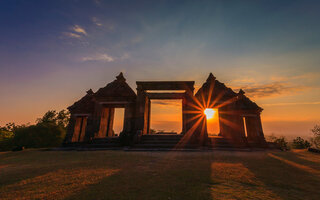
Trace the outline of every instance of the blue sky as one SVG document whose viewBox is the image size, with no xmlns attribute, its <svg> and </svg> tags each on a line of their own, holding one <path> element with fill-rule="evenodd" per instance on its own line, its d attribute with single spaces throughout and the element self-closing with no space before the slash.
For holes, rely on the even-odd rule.
<svg viewBox="0 0 320 200">
<path fill-rule="evenodd" d="M 265 132 L 275 132 L 280 129 L 272 129 L 272 123 L 279 123 L 283 121 L 283 133 L 290 132 L 292 124 L 302 123 L 300 131 L 308 132 L 312 124 L 319 122 L 320 104 L 320 56 L 320 1 L 266 1 L 149 1 L 57 0 L 53 1 L 45 0 L 32 1 L 2 0 L 0 4 L 0 90 L 1 94 L 0 105 L 0 126 L 12 120 L 21 123 L 32 122 L 49 109 L 63 109 L 85 94 L 86 89 L 96 90 L 114 79 L 119 72 L 123 71 L 130 85 L 135 89 L 135 80 L 194 80 L 199 88 L 211 71 L 218 79 L 234 89 L 244 88 L 248 95 L 265 109 L 262 116 L 264 122 Z"/>
</svg>

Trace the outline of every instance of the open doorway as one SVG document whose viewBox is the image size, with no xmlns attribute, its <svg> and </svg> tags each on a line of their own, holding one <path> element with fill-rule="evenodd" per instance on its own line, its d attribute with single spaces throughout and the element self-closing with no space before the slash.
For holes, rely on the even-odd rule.
<svg viewBox="0 0 320 200">
<path fill-rule="evenodd" d="M 124 123 L 124 117 L 125 109 L 123 108 L 115 108 L 114 116 L 114 120 L 113 129 L 114 135 L 112 135 L 116 137 L 119 136 L 122 131 L 123 131 Z"/>
<path fill-rule="evenodd" d="M 182 130 L 182 101 L 181 99 L 177 99 L 159 100 L 153 99 L 151 100 L 150 123 L 150 134 L 181 134 Z"/>
<path fill-rule="evenodd" d="M 106 107 L 102 109 L 100 124 L 100 126 L 98 134 L 96 137 L 98 138 L 113 137 L 118 137 L 122 131 L 123 130 L 124 120 L 124 113 L 125 109 L 123 108 Z"/>
<path fill-rule="evenodd" d="M 219 118 L 219 114 L 218 109 L 207 108 L 204 112 L 206 116 L 207 120 L 207 128 L 208 136 L 218 136 L 220 132 Z"/>
</svg>

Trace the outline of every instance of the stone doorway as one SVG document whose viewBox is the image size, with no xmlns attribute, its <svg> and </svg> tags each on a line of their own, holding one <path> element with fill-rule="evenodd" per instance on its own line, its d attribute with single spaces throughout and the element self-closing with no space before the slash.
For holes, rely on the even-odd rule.
<svg viewBox="0 0 320 200">
<path fill-rule="evenodd" d="M 219 136 L 220 132 L 220 123 L 219 114 L 219 110 L 215 108 L 208 108 L 204 111 L 206 115 L 207 123 L 207 132 L 209 137 L 212 137 Z M 206 111 L 207 110 L 207 114 Z"/>
<path fill-rule="evenodd" d="M 169 99 L 182 100 L 182 134 L 184 134 L 188 128 L 187 119 L 190 115 L 188 112 L 190 110 L 189 106 L 192 102 L 194 87 L 194 81 L 149 81 L 145 82 L 137 81 L 137 107 L 136 112 L 137 110 L 136 117 L 137 115 L 136 125 L 137 131 L 141 131 L 142 134 L 150 134 L 150 118 L 151 100 L 157 99 L 158 100 L 167 100 Z"/>
<path fill-rule="evenodd" d="M 150 127 L 149 134 L 171 134 L 169 135 L 181 134 L 182 132 L 183 125 L 182 118 L 183 113 L 182 112 L 182 101 L 181 99 L 177 99 L 161 100 L 153 99 L 155 100 L 151 100 L 150 111 Z"/>
<path fill-rule="evenodd" d="M 125 110 L 125 108 L 120 106 L 115 107 L 111 107 L 109 106 L 107 107 L 103 107 L 101 111 L 100 125 L 99 128 L 98 137 L 95 138 L 106 138 L 104 137 L 110 138 L 115 137 L 119 137 L 120 133 L 124 130 Z"/>
</svg>

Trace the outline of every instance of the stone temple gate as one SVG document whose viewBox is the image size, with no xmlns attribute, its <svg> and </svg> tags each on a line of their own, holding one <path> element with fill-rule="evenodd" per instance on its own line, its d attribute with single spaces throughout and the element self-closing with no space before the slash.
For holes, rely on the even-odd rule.
<svg viewBox="0 0 320 200">
<path fill-rule="evenodd" d="M 249 99 L 242 89 L 237 93 L 220 82 L 210 73 L 209 77 L 199 90 L 194 95 L 194 81 L 137 81 L 137 93 L 135 93 L 127 83 L 122 73 L 120 73 L 115 80 L 104 87 L 95 92 L 90 89 L 85 96 L 68 108 L 71 114 L 64 145 L 69 146 L 101 147 L 120 146 L 129 146 L 139 148 L 158 148 L 163 147 L 167 148 L 222 147 L 266 147 L 266 143 L 263 132 L 261 122 L 260 115 L 263 109 Z M 182 99 L 182 134 L 152 134 L 150 130 L 150 109 L 152 99 Z M 219 114 L 219 119 L 220 133 L 216 136 L 209 136 L 207 129 L 207 120 L 203 111 L 208 108 L 213 108 L 217 110 Z M 124 115 L 123 130 L 119 135 L 115 135 L 113 128 L 115 108 L 124 108 Z"/>
</svg>

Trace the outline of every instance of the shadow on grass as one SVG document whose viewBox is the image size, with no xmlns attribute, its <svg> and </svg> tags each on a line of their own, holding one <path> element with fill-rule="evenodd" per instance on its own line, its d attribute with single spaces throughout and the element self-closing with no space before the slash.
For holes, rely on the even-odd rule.
<svg viewBox="0 0 320 200">
<path fill-rule="evenodd" d="M 118 151 L 84 152 L 34 152 L 10 155 L 3 160 L 0 159 L 0 166 L 4 166 L 0 171 L 0 177 L 1 187 L 9 188 L 5 192 L 21 194 L 29 191 L 30 199 L 44 195 L 46 190 L 56 193 L 55 199 L 169 199 L 269 199 L 319 199 L 320 178 L 317 174 L 319 170 L 313 165 L 317 162 L 306 161 L 297 154 L 289 152 L 185 152 L 122 152 Z M 112 169 L 117 169 L 115 173 L 107 173 Z M 306 159 L 310 159 L 306 153 Z M 318 160 L 316 156 L 313 160 Z M 25 181 L 26 185 L 21 182 Z"/>
<path fill-rule="evenodd" d="M 161 200 L 166 199 L 211 199 L 210 186 L 212 183 L 210 176 L 211 171 L 210 166 L 210 162 L 207 158 L 205 162 L 200 158 L 189 155 L 187 160 L 185 155 L 177 154 L 172 152 L 170 153 L 156 153 L 144 156 L 143 155 L 143 160 L 132 160 L 122 167 L 119 173 L 112 175 L 101 180 L 98 184 L 90 185 L 80 193 L 71 196 L 65 199 L 115 199 L 119 200 L 124 199 L 131 199 L 148 200 L 157 199 Z"/>
<path fill-rule="evenodd" d="M 256 162 L 251 162 L 245 161 L 244 164 L 254 175 L 255 177 L 265 185 L 266 189 L 277 195 L 281 199 L 318 199 L 320 195 L 319 189 L 320 187 L 320 180 L 319 176 L 318 171 L 311 168 L 302 164 L 297 163 L 298 158 L 292 159 L 296 161 L 292 161 L 288 160 L 288 157 L 292 158 L 292 155 L 285 153 L 269 153 L 265 159 L 261 160 L 256 160 Z"/>
<path fill-rule="evenodd" d="M 320 155 L 313 155 L 313 153 L 306 151 L 302 151 L 304 150 L 300 151 L 286 152 L 286 154 L 280 153 L 282 152 L 274 153 L 272 154 L 274 155 L 282 158 L 296 163 L 302 165 L 307 166 L 315 170 L 320 170 Z M 316 157 L 312 159 L 312 156 Z"/>
</svg>

